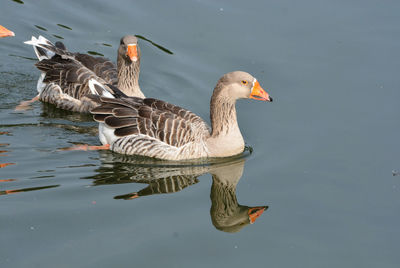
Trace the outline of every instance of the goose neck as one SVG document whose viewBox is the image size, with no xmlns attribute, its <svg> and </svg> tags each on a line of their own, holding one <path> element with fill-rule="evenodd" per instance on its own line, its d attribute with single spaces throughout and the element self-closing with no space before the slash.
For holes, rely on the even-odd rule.
<svg viewBox="0 0 400 268">
<path fill-rule="evenodd" d="M 216 95 L 215 97 L 213 94 L 210 105 L 210 115 L 212 130 L 212 137 L 226 136 L 233 132 L 238 131 L 238 126 L 236 112 L 235 103 L 236 101 L 231 99 L 227 96 Z"/>
<path fill-rule="evenodd" d="M 140 90 L 139 83 L 140 63 L 140 59 L 133 63 L 129 62 L 125 59 L 119 55 L 117 63 L 118 75 L 118 85 L 119 89 L 129 96 L 142 97 L 143 99 L 144 95 Z"/>
</svg>

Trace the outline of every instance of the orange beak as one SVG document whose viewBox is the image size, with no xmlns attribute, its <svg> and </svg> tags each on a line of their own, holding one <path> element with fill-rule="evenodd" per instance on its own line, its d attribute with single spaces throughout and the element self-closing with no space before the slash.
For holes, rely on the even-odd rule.
<svg viewBox="0 0 400 268">
<path fill-rule="evenodd" d="M 0 25 L 0 38 L 10 36 L 15 36 L 14 32 L 11 31 L 4 27 Z"/>
<path fill-rule="evenodd" d="M 261 87 L 258 81 L 255 81 L 255 82 L 252 89 L 250 96 L 250 98 L 263 101 L 267 101 L 271 102 L 273 101 L 272 97 L 270 97 L 268 93 L 263 89 Z"/>
<path fill-rule="evenodd" d="M 137 47 L 136 44 L 129 44 L 127 50 L 126 55 L 130 58 L 132 62 L 136 62 L 138 59 Z"/>
<path fill-rule="evenodd" d="M 249 208 L 248 211 L 249 219 L 251 224 L 253 224 L 259 216 L 261 216 L 264 211 L 268 209 L 268 206 L 260 206 L 262 207 L 257 207 Z"/>
</svg>

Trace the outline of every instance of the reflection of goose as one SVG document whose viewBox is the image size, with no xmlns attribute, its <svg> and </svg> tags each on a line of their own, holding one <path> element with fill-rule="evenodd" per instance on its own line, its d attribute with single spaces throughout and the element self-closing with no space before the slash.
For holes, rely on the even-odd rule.
<svg viewBox="0 0 400 268">
<path fill-rule="evenodd" d="M 210 195 L 212 203 L 210 212 L 213 224 L 218 229 L 227 232 L 238 232 L 246 225 L 250 223 L 254 223 L 257 218 L 268 208 L 268 206 L 252 207 L 245 206 L 238 204 L 236 193 L 236 186 L 242 176 L 244 167 L 244 159 L 236 163 L 218 168 L 211 171 L 213 181 Z"/>
<path fill-rule="evenodd" d="M 116 152 L 131 155 L 139 155 L 168 160 L 182 160 L 213 157 L 222 157 L 233 156 L 244 151 L 244 141 L 237 122 L 235 104 L 237 99 L 250 98 L 266 101 L 272 101 L 271 97 L 262 89 L 258 81 L 247 72 L 235 71 L 222 76 L 214 89 L 210 105 L 211 130 L 203 119 L 188 110 L 163 101 L 149 98 L 145 99 L 121 97 L 117 99 L 113 98 L 98 98 L 101 105 L 90 112 L 94 114 L 94 119 L 99 122 L 99 137 L 104 147 Z M 101 91 L 97 87 L 95 91 Z"/>
<path fill-rule="evenodd" d="M 93 79 L 99 83 L 117 85 L 126 95 L 144 98 L 144 96 L 140 89 L 138 81 L 140 68 L 140 50 L 138 46 L 138 41 L 135 36 L 127 35 L 122 38 L 118 50 L 117 67 L 108 59 L 101 57 L 96 57 L 86 54 L 69 52 L 66 48 L 63 43 L 57 41 L 55 45 L 41 35 L 39 38 L 32 37 L 30 41 L 24 43 L 32 45 L 39 60 L 35 65 L 42 73 L 39 79 L 37 87 L 39 95 L 30 101 L 23 103 L 22 107 L 38 99 L 42 101 L 51 103 L 62 109 L 80 112 L 85 112 L 97 105 L 86 96 L 91 93 L 89 87 L 89 80 Z"/>
<path fill-rule="evenodd" d="M 197 176 L 189 175 L 173 175 L 169 176 L 155 180 L 145 181 L 147 180 L 138 180 L 134 182 L 141 183 L 147 183 L 148 185 L 147 187 L 140 190 L 140 191 L 123 195 L 116 196 L 115 199 L 126 199 L 124 200 L 134 199 L 143 196 L 158 194 L 162 194 L 173 193 L 178 192 L 189 186 L 190 186 L 199 182 Z"/>
<path fill-rule="evenodd" d="M 15 36 L 14 32 L 13 32 L 9 30 L 3 26 L 0 25 L 0 38 L 11 36 Z"/>
<path fill-rule="evenodd" d="M 213 225 L 219 230 L 227 232 L 238 232 L 245 226 L 252 223 L 268 208 L 267 206 L 249 207 L 238 204 L 236 196 L 236 186 L 242 175 L 245 161 L 243 155 L 231 158 L 224 162 L 220 161 L 214 162 L 207 165 L 180 165 L 176 163 L 165 166 L 160 166 L 166 163 L 149 159 L 126 156 L 105 151 L 101 152 L 102 166 L 97 170 L 99 173 L 85 179 L 94 179 L 94 185 L 114 184 L 125 183 L 143 183 L 148 184 L 148 186 L 136 192 L 116 196 L 115 199 L 124 199 L 126 200 L 135 199 L 142 196 L 147 196 L 158 194 L 175 193 L 199 182 L 197 177 L 208 172 L 212 175 L 213 181 L 211 189 L 211 208 L 210 213 Z"/>
<path fill-rule="evenodd" d="M 135 196 L 135 197 L 155 194 L 172 193 L 177 192 L 185 188 L 198 182 L 197 177 L 209 171 L 210 167 L 207 165 L 192 165 L 188 163 L 188 165 L 184 165 L 180 163 L 164 165 L 166 163 L 149 158 L 127 156 L 113 153 L 109 151 L 99 151 L 102 162 L 102 166 L 96 170 L 98 174 L 88 177 L 84 179 L 93 179 L 93 185 L 115 184 L 128 183 L 140 183 L 149 184 L 149 186 L 141 191 L 116 197 L 117 198 L 132 199 L 128 196 Z"/>
</svg>

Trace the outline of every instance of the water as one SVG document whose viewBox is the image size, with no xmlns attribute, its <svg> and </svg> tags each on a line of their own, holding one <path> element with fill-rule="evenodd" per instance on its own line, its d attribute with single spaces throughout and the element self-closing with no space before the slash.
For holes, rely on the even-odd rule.
<svg viewBox="0 0 400 268">
<path fill-rule="evenodd" d="M 0 169 L 0 267 L 124 267 L 133 266 L 156 267 L 312 267 L 398 267 L 400 190 L 399 131 L 400 94 L 399 87 L 400 22 L 398 1 L 292 1 L 123 1 L 3 1 L 0 10 L 1 24 L 14 31 L 17 37 L 0 39 L 0 163 L 14 163 Z M 152 42 L 141 39 L 142 62 L 140 83 L 145 94 L 187 107 L 208 119 L 208 104 L 214 84 L 223 73 L 239 69 L 252 73 L 274 98 L 274 103 L 241 100 L 237 105 L 239 123 L 246 143 L 255 150 L 244 158 L 208 166 L 164 166 L 107 152 L 59 151 L 64 147 L 79 143 L 99 144 L 95 124 L 89 117 L 58 110 L 50 105 L 35 103 L 30 111 L 13 111 L 17 103 L 34 97 L 38 72 L 34 67 L 32 48 L 21 43 L 32 36 L 41 34 L 54 41 L 62 39 L 71 51 L 92 52 L 114 59 L 120 37 L 128 33 L 137 34 Z M 251 225 L 239 219 L 246 207 L 269 206 L 267 210 Z M 226 202 L 237 217 L 216 217 L 220 203 Z"/>
</svg>

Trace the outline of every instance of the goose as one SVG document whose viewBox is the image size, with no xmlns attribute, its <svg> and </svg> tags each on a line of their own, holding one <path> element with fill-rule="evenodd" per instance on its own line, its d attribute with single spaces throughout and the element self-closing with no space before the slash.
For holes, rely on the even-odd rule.
<svg viewBox="0 0 400 268">
<path fill-rule="evenodd" d="M 210 102 L 210 109 L 211 129 L 202 118 L 188 110 L 161 100 L 150 98 L 144 99 L 124 96 L 121 91 L 119 98 L 97 97 L 96 101 L 101 105 L 91 110 L 95 121 L 99 122 L 99 136 L 102 146 L 94 146 L 94 149 L 110 149 L 115 152 L 124 154 L 144 156 L 167 160 L 187 160 L 191 159 L 232 156 L 243 152 L 245 144 L 237 122 L 235 104 L 237 99 L 248 98 L 272 102 L 272 98 L 262 88 L 256 78 L 248 73 L 241 71 L 236 71 L 225 74 L 221 77 L 215 87 Z M 108 91 L 101 83 L 92 83 L 92 92 Z M 118 89 L 111 86 L 116 93 Z"/>
<path fill-rule="evenodd" d="M 0 25 L 0 38 L 11 36 L 15 36 L 14 32 L 11 31 L 4 27 L 5 26 Z"/>
<path fill-rule="evenodd" d="M 25 43 L 33 46 L 37 57 L 40 60 L 34 65 L 42 72 L 37 84 L 38 95 L 30 101 L 22 103 L 19 108 L 23 107 L 34 101 L 39 100 L 53 104 L 62 109 L 80 112 L 88 113 L 90 109 L 96 106 L 87 96 L 90 92 L 88 83 L 90 79 L 95 79 L 98 83 L 110 84 L 116 86 L 128 96 L 132 96 L 144 98 L 144 95 L 140 89 L 138 81 L 140 69 L 140 51 L 137 38 L 131 35 L 127 35 L 121 38 L 120 45 L 118 49 L 117 67 L 109 60 L 103 57 L 96 57 L 86 54 L 69 52 L 61 41 L 54 44 L 42 36 L 38 38 L 34 37 Z"/>
</svg>

